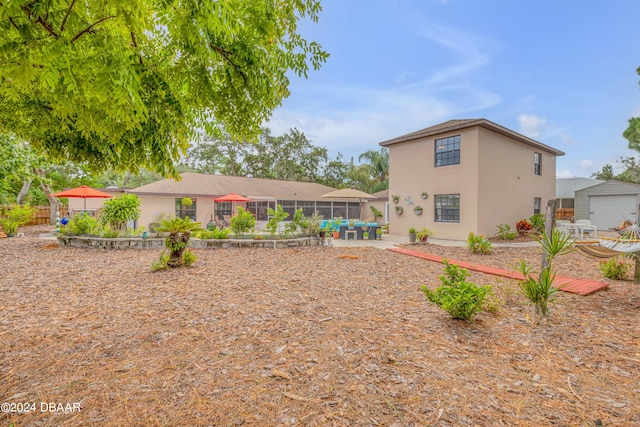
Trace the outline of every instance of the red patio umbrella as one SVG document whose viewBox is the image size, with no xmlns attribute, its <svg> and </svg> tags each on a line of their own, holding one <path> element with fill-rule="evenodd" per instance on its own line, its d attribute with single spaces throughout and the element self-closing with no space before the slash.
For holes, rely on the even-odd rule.
<svg viewBox="0 0 640 427">
<path fill-rule="evenodd" d="M 86 198 L 111 198 L 112 195 L 92 188 L 82 184 L 82 186 L 75 188 L 52 194 L 53 196 L 61 198 L 80 198 L 84 199 L 84 209 L 86 212 Z"/>
<path fill-rule="evenodd" d="M 230 193 L 226 195 L 221 197 L 219 197 L 214 199 L 215 202 L 247 202 L 252 200 L 248 198 L 240 195 L 236 193 Z"/>
<path fill-rule="evenodd" d="M 232 213 L 234 212 L 233 207 L 233 202 L 247 202 L 252 200 L 248 198 L 240 195 L 236 193 L 230 193 L 226 195 L 221 197 L 219 197 L 214 199 L 214 202 L 231 202 L 232 204 Z"/>
</svg>

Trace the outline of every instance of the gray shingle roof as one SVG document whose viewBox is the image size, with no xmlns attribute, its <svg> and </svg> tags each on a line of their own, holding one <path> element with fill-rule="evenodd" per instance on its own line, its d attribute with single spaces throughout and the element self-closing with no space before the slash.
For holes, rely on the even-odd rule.
<svg viewBox="0 0 640 427">
<path fill-rule="evenodd" d="M 442 134 L 472 127 L 479 126 L 511 138 L 518 141 L 558 156 L 566 154 L 561 151 L 537 141 L 483 118 L 478 119 L 457 119 L 451 120 L 385 141 L 378 143 L 382 146 L 389 146 L 395 144 L 413 140 Z"/>
<path fill-rule="evenodd" d="M 261 197 L 291 200 L 319 200 L 320 196 L 334 190 L 334 188 L 316 183 L 277 180 L 234 176 L 214 175 L 191 173 L 183 173 L 181 182 L 170 179 L 165 179 L 129 190 L 126 192 L 141 195 L 178 195 L 182 197 L 219 197 L 234 192 L 244 196 L 257 198 Z"/>
<path fill-rule="evenodd" d="M 575 198 L 575 191 L 576 191 L 606 182 L 602 180 L 587 178 L 577 177 L 575 178 L 558 178 L 556 181 L 556 198 L 563 198 L 570 199 Z"/>
</svg>

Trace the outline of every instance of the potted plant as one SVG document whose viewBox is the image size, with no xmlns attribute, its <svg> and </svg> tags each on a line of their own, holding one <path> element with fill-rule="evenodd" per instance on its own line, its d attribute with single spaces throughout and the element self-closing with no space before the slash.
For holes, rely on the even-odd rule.
<svg viewBox="0 0 640 427">
<path fill-rule="evenodd" d="M 10 219 L 4 219 L 1 224 L 2 226 L 3 231 L 7 234 L 8 237 L 14 237 L 17 231 L 18 226 L 17 222 Z"/>
<path fill-rule="evenodd" d="M 363 227 L 362 226 L 363 234 L 363 239 L 365 240 L 369 239 L 369 227 L 367 226 Z"/>
<path fill-rule="evenodd" d="M 404 210 L 403 209 L 401 206 L 396 205 L 395 207 L 395 211 L 397 215 L 402 215 Z"/>
<path fill-rule="evenodd" d="M 376 230 L 376 235 L 377 239 L 382 239 L 382 237 L 383 231 L 381 227 L 378 227 Z"/>
<path fill-rule="evenodd" d="M 416 230 L 414 227 L 410 227 L 408 231 L 409 231 L 409 237 L 410 243 L 415 243 L 416 239 Z"/>
<path fill-rule="evenodd" d="M 424 226 L 421 230 L 416 233 L 416 237 L 418 241 L 423 242 L 427 242 L 427 240 L 428 236 L 432 235 L 434 231 Z"/>
<path fill-rule="evenodd" d="M 340 232 L 340 226 L 342 222 L 342 217 L 335 217 L 333 221 L 332 222 L 332 226 L 333 238 L 338 239 L 339 239 L 340 235 L 339 230 Z"/>
<path fill-rule="evenodd" d="M 420 206 L 415 206 L 414 209 L 414 213 L 417 215 L 421 215 L 423 212 L 423 208 Z"/>
<path fill-rule="evenodd" d="M 397 204 L 399 201 L 399 196 L 397 195 L 392 195 L 392 199 L 395 204 Z"/>
<path fill-rule="evenodd" d="M 350 219 L 348 222 L 348 228 L 349 230 L 353 230 L 355 226 L 356 221 L 354 219 Z"/>
</svg>

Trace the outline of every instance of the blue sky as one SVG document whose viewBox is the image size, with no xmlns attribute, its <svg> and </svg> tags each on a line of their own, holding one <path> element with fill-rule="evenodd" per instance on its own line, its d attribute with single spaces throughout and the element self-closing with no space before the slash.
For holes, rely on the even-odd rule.
<svg viewBox="0 0 640 427">
<path fill-rule="evenodd" d="M 590 176 L 608 162 L 619 171 L 618 157 L 633 155 L 622 135 L 631 116 L 640 116 L 640 89 L 636 69 L 640 64 L 640 2 L 609 0 L 575 1 L 449 0 L 323 0 L 319 23 L 303 22 L 300 29 L 305 39 L 318 41 L 331 56 L 321 70 L 310 72 L 307 80 L 291 76 L 291 94 L 266 125 L 277 135 L 297 126 L 318 146 L 326 147 L 333 157 L 340 151 L 348 159 L 370 149 L 378 149 L 379 142 L 451 119 L 486 118 L 567 153 L 557 161 L 557 177 Z"/>
</svg>

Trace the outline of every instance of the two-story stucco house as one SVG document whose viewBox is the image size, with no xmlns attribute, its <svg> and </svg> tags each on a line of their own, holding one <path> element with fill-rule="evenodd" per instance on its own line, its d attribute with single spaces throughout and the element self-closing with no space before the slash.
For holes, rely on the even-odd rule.
<svg viewBox="0 0 640 427">
<path fill-rule="evenodd" d="M 547 201 L 556 198 L 556 156 L 562 156 L 563 152 L 546 145 L 485 119 L 452 120 L 380 143 L 389 149 L 390 234 L 406 234 L 409 227 L 421 228 L 425 226 L 434 230 L 434 237 L 449 239 L 466 239 L 469 232 L 490 236 L 495 234 L 499 224 L 508 224 L 515 231 L 516 222 L 539 212 L 544 213 Z"/>
</svg>

